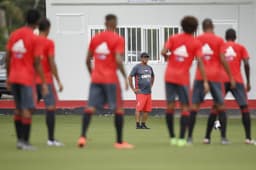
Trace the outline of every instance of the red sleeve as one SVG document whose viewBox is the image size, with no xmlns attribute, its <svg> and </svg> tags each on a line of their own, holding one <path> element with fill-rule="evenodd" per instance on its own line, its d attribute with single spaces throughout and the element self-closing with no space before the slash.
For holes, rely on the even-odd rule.
<svg viewBox="0 0 256 170">
<path fill-rule="evenodd" d="M 249 59 L 249 55 L 246 48 L 245 47 L 241 45 L 241 54 L 243 59 Z"/>
<path fill-rule="evenodd" d="M 41 45 L 42 43 L 39 38 L 38 36 L 34 36 L 34 37 L 33 41 L 34 39 L 33 46 L 33 57 L 39 57 L 43 55 L 43 46 Z"/>
<path fill-rule="evenodd" d="M 54 57 L 55 55 L 55 46 L 53 41 L 51 40 L 49 40 L 48 48 L 48 52 L 47 53 L 49 54 L 46 54 L 50 57 Z"/>
<path fill-rule="evenodd" d="M 116 53 L 124 54 L 125 43 L 123 38 L 121 36 L 118 40 L 115 50 Z"/>
<path fill-rule="evenodd" d="M 223 43 L 220 49 L 220 53 L 223 54 L 225 54 L 226 50 L 226 45 L 227 44 Z"/>
<path fill-rule="evenodd" d="M 95 48 L 94 42 L 94 38 L 92 38 L 89 44 L 89 51 L 93 52 Z"/>
<path fill-rule="evenodd" d="M 13 40 L 13 36 L 12 33 L 6 45 L 6 49 L 7 51 L 11 51 L 12 45 L 13 45 L 12 38 Z"/>
</svg>

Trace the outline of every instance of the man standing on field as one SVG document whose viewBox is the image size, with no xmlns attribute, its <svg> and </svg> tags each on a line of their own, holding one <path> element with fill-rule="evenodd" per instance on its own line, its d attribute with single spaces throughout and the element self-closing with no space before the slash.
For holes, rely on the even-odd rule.
<svg viewBox="0 0 256 170">
<path fill-rule="evenodd" d="M 116 142 L 113 146 L 117 149 L 132 149 L 134 146 L 124 141 L 122 136 L 124 120 L 124 111 L 122 107 L 122 103 L 121 92 L 120 86 L 117 74 L 117 70 L 119 69 L 124 79 L 125 84 L 128 91 L 128 83 L 126 73 L 123 66 L 123 61 L 122 56 L 124 52 L 124 39 L 119 35 L 115 32 L 117 24 L 117 18 L 114 14 L 110 14 L 105 17 L 105 22 L 106 30 L 94 36 L 90 42 L 87 56 L 86 61 L 87 67 L 89 72 L 91 76 L 91 83 L 89 92 L 88 107 L 85 109 L 82 120 L 82 130 L 81 135 L 78 141 L 78 147 L 82 147 L 86 145 L 87 140 L 87 133 L 86 133 L 90 123 L 92 114 L 96 111 L 97 108 L 102 108 L 104 104 L 108 104 L 109 108 L 115 115 L 114 119 L 114 123 L 116 131 Z M 94 59 L 94 69 L 92 66 L 91 59 Z"/>
<path fill-rule="evenodd" d="M 128 78 L 130 87 L 136 95 L 136 110 L 135 114 L 136 124 L 136 129 L 151 129 L 145 125 L 148 118 L 148 113 L 151 112 L 152 108 L 151 89 L 153 85 L 154 81 L 154 73 L 152 67 L 147 64 L 148 62 L 149 56 L 147 53 L 143 53 L 140 55 L 141 61 L 141 63 L 136 65 L 132 70 Z M 134 87 L 132 78 L 135 77 L 135 87 Z M 142 113 L 142 122 L 140 117 L 140 113 Z M 141 121 L 141 123 L 140 125 L 140 121 Z"/>
</svg>

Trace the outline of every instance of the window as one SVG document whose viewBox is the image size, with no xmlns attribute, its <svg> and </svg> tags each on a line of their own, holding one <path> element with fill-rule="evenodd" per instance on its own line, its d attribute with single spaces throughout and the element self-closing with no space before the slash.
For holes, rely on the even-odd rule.
<svg viewBox="0 0 256 170">
<path fill-rule="evenodd" d="M 180 31 L 179 27 L 175 26 L 122 26 L 118 27 L 116 32 L 123 36 L 125 39 L 125 53 L 124 62 L 129 63 L 137 62 L 140 60 L 139 56 L 141 52 L 147 52 L 150 56 L 150 61 L 153 62 L 163 62 L 163 60 L 160 54 L 162 48 L 164 44 L 170 36 L 179 33 Z M 96 26 L 90 28 L 90 39 L 96 34 L 105 30 L 103 26 Z"/>
</svg>

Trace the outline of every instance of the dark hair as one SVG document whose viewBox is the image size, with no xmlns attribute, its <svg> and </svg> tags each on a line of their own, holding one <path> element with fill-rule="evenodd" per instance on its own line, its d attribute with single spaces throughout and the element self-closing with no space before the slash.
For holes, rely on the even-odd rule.
<svg viewBox="0 0 256 170">
<path fill-rule="evenodd" d="M 202 27 L 204 31 L 208 29 L 213 29 L 214 27 L 212 20 L 208 18 L 204 19 L 202 23 Z"/>
<path fill-rule="evenodd" d="M 116 15 L 112 14 L 109 14 L 105 16 L 105 21 L 108 22 L 113 20 L 117 20 L 117 19 Z"/>
<path fill-rule="evenodd" d="M 198 22 L 197 18 L 196 18 L 193 16 L 185 16 L 181 21 L 181 25 L 184 32 L 187 33 L 192 34 L 196 31 L 198 26 Z"/>
<path fill-rule="evenodd" d="M 50 21 L 46 18 L 44 18 L 40 20 L 39 25 L 39 31 L 43 32 L 41 31 L 47 31 L 50 27 L 51 26 Z"/>
<path fill-rule="evenodd" d="M 39 20 L 40 20 L 41 15 L 40 14 L 38 10 L 34 9 L 31 9 L 27 11 L 26 16 L 26 20 L 27 24 L 32 25 L 37 25 Z"/>
<path fill-rule="evenodd" d="M 225 39 L 228 40 L 235 41 L 236 39 L 236 31 L 234 29 L 230 28 L 231 29 L 227 29 L 225 35 Z"/>
</svg>

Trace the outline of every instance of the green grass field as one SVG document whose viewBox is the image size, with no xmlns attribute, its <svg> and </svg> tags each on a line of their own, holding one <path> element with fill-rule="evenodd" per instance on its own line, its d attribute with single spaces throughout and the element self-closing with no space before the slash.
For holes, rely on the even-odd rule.
<svg viewBox="0 0 256 170">
<path fill-rule="evenodd" d="M 88 145 L 82 149 L 77 148 L 76 144 L 80 131 L 81 116 L 75 115 L 57 116 L 57 125 L 56 134 L 57 138 L 65 143 L 65 147 L 55 148 L 46 146 L 46 128 L 43 115 L 38 115 L 34 116 L 31 138 L 31 143 L 38 147 L 38 150 L 34 152 L 30 151 L 20 151 L 15 148 L 15 135 L 12 120 L 12 116 L 0 116 L 0 170 L 97 170 L 191 170 L 217 170 L 247 170 L 256 168 L 256 145 L 244 145 L 244 133 L 240 119 L 230 119 L 228 127 L 228 136 L 232 144 L 224 146 L 220 144 L 219 131 L 213 131 L 211 145 L 203 145 L 202 141 L 204 134 L 206 118 L 199 118 L 196 125 L 193 145 L 181 148 L 169 145 L 166 125 L 163 117 L 150 117 L 148 124 L 151 128 L 150 130 L 136 130 L 133 116 L 126 116 L 125 120 L 124 139 L 137 146 L 132 150 L 114 150 L 113 145 L 115 135 L 113 125 L 113 117 L 94 116 L 89 131 Z M 256 120 L 252 121 L 254 137 L 256 130 Z M 176 119 L 176 131 L 178 131 L 178 119 Z"/>
</svg>

